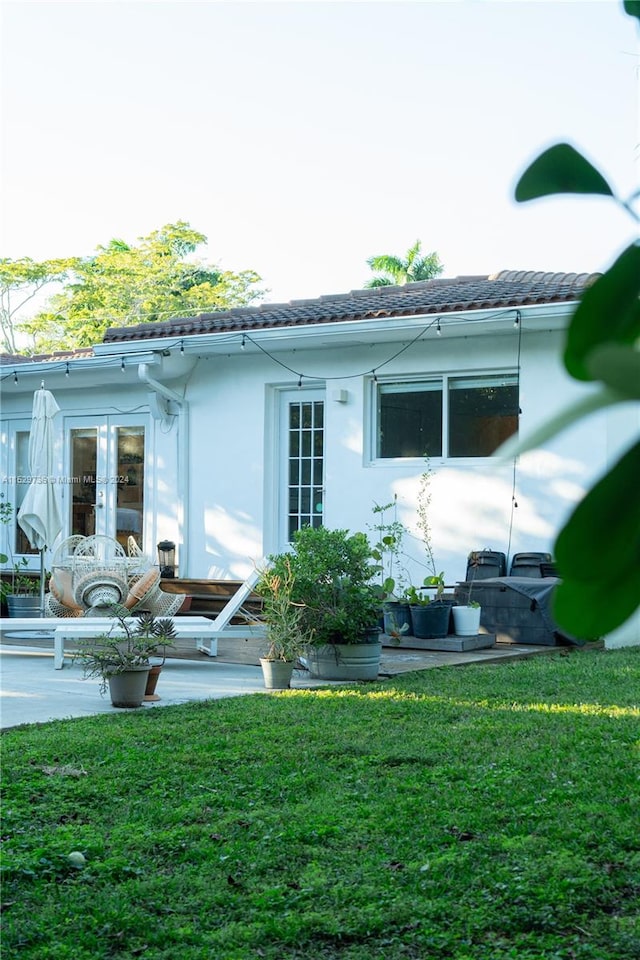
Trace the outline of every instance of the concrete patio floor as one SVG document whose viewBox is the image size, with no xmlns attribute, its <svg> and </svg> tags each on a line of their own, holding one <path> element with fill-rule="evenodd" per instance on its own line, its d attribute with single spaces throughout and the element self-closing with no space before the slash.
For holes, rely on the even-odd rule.
<svg viewBox="0 0 640 960">
<path fill-rule="evenodd" d="M 83 679 L 82 666 L 67 655 L 62 670 L 54 670 L 52 649 L 48 646 L 5 642 L 0 647 L 0 728 L 5 729 L 22 724 L 96 715 L 101 713 L 126 712 L 112 707 L 108 694 L 101 697 L 97 679 Z M 178 655 L 168 657 L 158 682 L 158 701 L 145 703 L 140 709 L 150 709 L 200 700 L 215 699 L 265 691 L 256 650 L 228 641 L 219 644 L 218 656 L 214 658 L 196 652 L 181 651 Z M 401 673 L 450 665 L 460 666 L 471 663 L 487 663 L 557 652 L 559 648 L 510 644 L 497 644 L 490 648 L 464 653 L 448 653 L 420 650 L 383 648 L 379 679 L 384 680 Z M 335 685 L 329 682 L 312 680 L 305 670 L 294 672 L 292 687 L 301 689 Z"/>
</svg>

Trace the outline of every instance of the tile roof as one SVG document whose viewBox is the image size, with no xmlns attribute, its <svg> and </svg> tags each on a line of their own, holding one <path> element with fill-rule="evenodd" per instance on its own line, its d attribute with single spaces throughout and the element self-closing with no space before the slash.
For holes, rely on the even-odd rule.
<svg viewBox="0 0 640 960">
<path fill-rule="evenodd" d="M 90 357 L 94 355 L 93 347 L 84 347 L 47 354 L 29 355 L 0 353 L 0 364 L 16 366 L 15 364 L 37 362 L 56 362 L 68 360 L 74 360 L 83 357 Z"/>
<path fill-rule="evenodd" d="M 370 288 L 305 300 L 295 300 L 288 303 L 267 303 L 256 306 L 132 326 L 108 329 L 103 342 L 116 342 L 265 329 L 347 321 L 393 318 L 487 309 L 507 309 L 521 306 L 575 301 L 599 275 L 586 273 L 557 273 L 526 271 L 503 271 L 494 275 L 464 276 L 448 279 L 441 278 L 398 286 Z"/>
</svg>

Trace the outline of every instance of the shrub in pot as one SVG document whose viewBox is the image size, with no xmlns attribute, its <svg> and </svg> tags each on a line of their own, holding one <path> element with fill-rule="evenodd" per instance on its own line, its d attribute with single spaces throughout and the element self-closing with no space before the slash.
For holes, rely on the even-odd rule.
<svg viewBox="0 0 640 960">
<path fill-rule="evenodd" d="M 293 602 L 302 605 L 301 625 L 312 640 L 307 646 L 305 654 L 311 675 L 326 679 L 373 679 L 377 678 L 381 648 L 377 623 L 380 603 L 379 592 L 371 582 L 378 570 L 372 562 L 372 550 L 366 535 L 359 532 L 351 534 L 348 530 L 305 527 L 294 534 L 291 552 L 271 557 L 272 570 L 283 576 L 289 564 L 293 579 L 291 598 Z"/>
</svg>

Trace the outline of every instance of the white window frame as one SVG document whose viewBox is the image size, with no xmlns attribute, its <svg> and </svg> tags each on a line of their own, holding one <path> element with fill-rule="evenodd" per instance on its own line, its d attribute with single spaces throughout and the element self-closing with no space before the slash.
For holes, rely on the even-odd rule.
<svg viewBox="0 0 640 960">
<path fill-rule="evenodd" d="M 479 371 L 454 371 L 440 372 L 436 374 L 373 376 L 368 379 L 366 395 L 366 449 L 368 453 L 368 462 L 369 466 L 411 465 L 424 463 L 424 457 L 393 457 L 385 458 L 377 456 L 378 426 L 378 391 L 381 386 L 392 385 L 415 387 L 417 391 L 422 385 L 440 384 L 442 392 L 442 455 L 430 458 L 431 462 L 474 463 L 490 461 L 494 458 L 495 454 L 485 457 L 450 457 L 448 452 L 449 440 L 449 382 L 460 380 L 480 386 L 487 385 L 487 381 L 502 380 L 512 380 L 514 385 L 519 385 L 519 377 L 517 369 L 511 367 L 503 369 L 494 369 Z"/>
</svg>

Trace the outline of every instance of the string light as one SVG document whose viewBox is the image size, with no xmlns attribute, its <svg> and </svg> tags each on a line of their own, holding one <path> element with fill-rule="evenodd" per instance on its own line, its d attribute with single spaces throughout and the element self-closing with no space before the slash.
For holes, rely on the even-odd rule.
<svg viewBox="0 0 640 960">
<path fill-rule="evenodd" d="M 433 319 L 430 324 L 422 329 L 409 341 L 378 365 L 385 366 L 407 351 L 427 333 L 433 326 Z M 275 363 L 288 370 L 297 377 L 301 378 L 306 375 L 300 374 L 263 347 L 258 340 L 253 340 L 243 333 L 242 338 L 245 343 L 249 338 L 256 349 L 260 351 Z M 501 310 L 479 320 L 474 320 L 472 324 L 491 322 L 513 315 L 513 309 Z M 226 336 L 215 336 L 214 343 L 219 344 L 237 342 L 238 332 Z M 53 370 L 64 370 L 65 376 L 71 373 L 68 361 L 61 361 L 57 364 L 51 362 L 48 367 Z M 461 324 L 470 323 L 469 319 L 461 315 L 452 313 L 448 318 L 448 324 Z M 176 338 L 168 349 L 177 349 L 184 355 L 184 338 Z M 313 379 L 329 380 L 346 378 L 344 374 L 334 376 L 318 374 Z M 521 313 L 518 309 L 513 323 L 522 333 Z M 375 371 L 362 371 L 346 376 L 352 379 L 364 376 L 368 372 L 376 374 Z M 104 356 L 104 367 L 110 366 L 117 358 Z M 121 355 L 121 371 L 125 372 L 125 358 Z M 441 332 L 440 319 L 436 323 L 436 334 Z M 17 372 L 14 368 L 13 372 L 14 382 L 18 382 Z M 135 361 L 136 353 L 131 353 L 130 358 Z M 8 378 L 12 373 L 7 373 L 2 379 Z M 173 315 L 171 319 L 175 320 L 180 319 Z M 80 354 L 77 359 L 83 358 Z M 141 355 L 146 352 L 140 351 Z"/>
<path fill-rule="evenodd" d="M 378 382 L 376 373 L 375 368 L 374 370 L 372 370 L 373 380 L 374 384 Z"/>
<path fill-rule="evenodd" d="M 243 333 L 242 337 L 241 348 L 243 350 L 245 349 L 246 335 Z"/>
<path fill-rule="evenodd" d="M 65 377 L 67 377 L 67 379 L 70 375 L 69 363 L 67 360 L 66 364 Z"/>
<path fill-rule="evenodd" d="M 439 336 L 441 336 L 442 332 L 440 321 L 438 318 L 436 329 L 436 334 Z"/>
<path fill-rule="evenodd" d="M 300 389 L 302 386 L 302 376 L 300 373 L 298 381 L 298 388 Z"/>
</svg>

